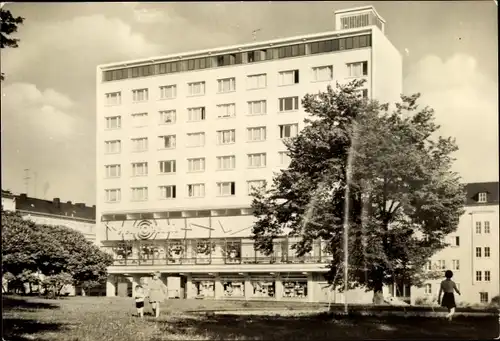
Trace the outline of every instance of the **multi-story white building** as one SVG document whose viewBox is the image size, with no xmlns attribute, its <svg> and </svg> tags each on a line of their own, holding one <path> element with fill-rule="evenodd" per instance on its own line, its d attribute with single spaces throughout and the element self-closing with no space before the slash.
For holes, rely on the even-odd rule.
<svg viewBox="0 0 500 341">
<path fill-rule="evenodd" d="M 97 66 L 97 203 L 97 240 L 116 257 L 107 286 L 108 295 L 123 295 L 153 271 L 161 271 L 173 296 L 228 298 L 233 297 L 327 301 L 330 294 L 323 276 L 328 259 L 319 240 L 310 255 L 297 258 L 291 247 L 295 240 L 287 238 L 276 239 L 275 255 L 267 257 L 254 251 L 251 230 L 254 219 L 250 210 L 251 188 L 271 181 L 274 173 L 287 166 L 288 160 L 283 140 L 293 136 L 303 128 L 306 115 L 300 103 L 305 94 L 325 91 L 327 86 L 362 78 L 367 79 L 362 94 L 385 102 L 397 102 L 402 91 L 402 57 L 384 34 L 385 22 L 372 6 L 334 12 L 333 31 L 241 45 Z"/>
<path fill-rule="evenodd" d="M 465 209 L 465 213 L 461 218 L 457 230 L 446 238 L 445 242 L 450 246 L 433 256 L 427 266 L 427 270 L 452 270 L 454 274 L 454 279 L 462 295 L 457 297 L 457 301 L 470 304 L 479 303 L 489 303 L 493 297 L 500 295 L 500 255 L 499 210 L 499 182 L 488 182 L 486 183 L 471 183 L 466 185 L 467 196 Z M 427 282 L 423 288 L 414 289 L 413 297 L 422 299 L 433 300 L 438 296 L 440 280 Z"/>
</svg>

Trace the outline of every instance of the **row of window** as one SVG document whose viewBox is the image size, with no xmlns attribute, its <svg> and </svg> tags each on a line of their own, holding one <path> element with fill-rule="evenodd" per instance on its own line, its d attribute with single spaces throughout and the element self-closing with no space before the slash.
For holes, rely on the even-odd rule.
<svg viewBox="0 0 500 341">
<path fill-rule="evenodd" d="M 282 71 L 278 73 L 278 86 L 284 86 L 298 84 L 300 79 L 299 75 L 300 73 L 298 69 Z M 333 65 L 312 67 L 312 81 L 329 81 L 333 80 Z M 247 90 L 263 89 L 267 87 L 267 73 L 246 76 L 246 86 Z M 348 77 L 360 77 L 368 75 L 368 61 L 350 63 L 346 64 Z M 236 91 L 236 77 L 217 79 L 217 93 L 226 93 Z M 187 96 L 201 96 L 206 94 L 206 81 L 187 82 Z M 177 97 L 178 93 L 178 89 L 176 84 L 170 84 L 168 85 L 160 86 L 158 94 L 159 99 L 173 99 Z M 132 89 L 132 101 L 136 103 L 148 101 L 150 92 L 148 88 Z M 122 103 L 122 91 L 118 92 L 105 93 L 106 106 L 119 105 Z"/>
<path fill-rule="evenodd" d="M 490 247 L 484 247 L 484 253 L 482 252 L 482 248 L 480 247 L 476 247 L 475 251 L 477 259 L 478 258 L 480 258 L 484 256 L 485 258 L 489 258 L 490 256 Z"/>
<path fill-rule="evenodd" d="M 425 293 L 426 295 L 430 295 L 437 294 L 437 292 L 439 289 L 440 285 L 437 286 L 435 294 L 433 291 L 432 284 L 428 283 L 424 286 Z M 483 303 L 489 303 L 489 296 L 488 292 L 479 292 L 480 298 L 480 302 Z M 455 283 L 457 287 L 458 290 L 460 290 L 460 285 L 459 283 Z M 490 272 L 489 271 L 485 271 L 485 278 L 487 272 L 489 277 L 490 276 Z"/>
<path fill-rule="evenodd" d="M 482 221 L 477 221 L 475 225 L 476 225 L 476 234 L 482 234 L 480 233 L 489 234 L 490 232 L 490 222 L 488 221 L 480 222 Z"/>
<path fill-rule="evenodd" d="M 246 129 L 246 142 L 261 142 L 266 141 L 268 134 L 267 126 L 258 126 L 256 127 L 250 127 Z M 228 129 L 216 131 L 216 145 L 226 145 L 236 143 L 236 129 Z M 186 147 L 201 147 L 205 146 L 206 140 L 206 132 L 194 132 L 186 134 Z M 279 139 L 294 138 L 298 133 L 298 124 L 293 123 L 291 124 L 285 124 L 277 126 Z M 158 149 L 174 149 L 178 146 L 177 135 L 163 135 L 158 137 Z M 149 145 L 149 140 L 147 137 L 131 138 L 132 152 L 144 152 L 148 151 Z M 105 142 L 105 154 L 114 154 L 121 153 L 122 149 L 122 145 L 121 140 L 109 140 Z"/>
<path fill-rule="evenodd" d="M 267 153 L 254 153 L 252 154 L 247 154 L 247 168 L 262 168 L 267 166 Z M 216 157 L 217 170 L 236 170 L 236 159 L 235 155 L 229 155 Z M 188 172 L 204 172 L 206 169 L 206 160 L 203 156 L 198 158 L 187 158 Z M 175 174 L 177 171 L 177 164 L 176 160 L 165 160 L 158 162 L 158 168 L 159 174 Z M 148 167 L 148 162 L 135 162 L 131 164 L 132 166 L 132 176 L 147 176 L 149 172 Z M 121 177 L 121 165 L 117 164 L 105 165 L 105 170 L 106 178 L 117 178 Z M 282 167 L 287 167 L 290 163 L 290 157 L 286 151 L 278 152 L 279 158 L 279 165 Z"/>
<path fill-rule="evenodd" d="M 425 269 L 430 271 L 430 270 L 446 270 L 447 268 L 446 261 L 444 260 L 437 260 L 434 265 L 434 269 L 433 269 L 433 265 L 431 260 L 426 263 Z M 460 260 L 454 259 L 456 260 L 452 260 L 452 270 L 456 271 L 460 270 Z"/>
<path fill-rule="evenodd" d="M 279 98 L 278 109 L 280 113 L 295 111 L 299 110 L 299 96 Z M 207 108 L 203 106 L 188 108 L 186 122 L 198 122 L 207 120 Z M 258 100 L 247 102 L 247 115 L 263 115 L 267 114 L 267 100 Z M 221 104 L 216 106 L 216 116 L 218 119 L 236 117 L 236 103 Z M 172 109 L 159 111 L 158 123 L 162 125 L 173 124 L 177 122 L 177 111 Z M 149 117 L 147 112 L 131 113 L 132 122 L 131 126 L 138 127 L 147 126 Z M 122 128 L 122 115 L 106 116 L 106 129 L 110 130 Z M 365 89 L 359 91 L 359 96 L 367 97 L 368 91 Z"/>
<path fill-rule="evenodd" d="M 185 196 L 188 198 L 201 198 L 205 197 L 205 184 L 201 183 L 191 184 L 186 185 L 186 189 Z M 174 199 L 178 197 L 178 186 L 174 185 L 163 185 L 158 187 L 158 199 Z M 236 182 L 217 182 L 217 196 L 232 196 L 236 195 Z M 149 197 L 149 189 L 145 186 L 139 187 L 131 187 L 131 201 L 146 201 Z M 109 203 L 121 202 L 121 189 L 115 189 L 105 189 L 105 201 Z M 265 184 L 265 180 L 251 180 L 247 182 L 247 195 L 250 195 L 254 189 L 262 188 Z"/>
<path fill-rule="evenodd" d="M 145 77 L 162 74 L 166 74 L 198 70 L 226 66 L 244 64 L 271 60 L 338 51 L 362 48 L 371 46 L 371 34 L 367 35 L 362 35 L 317 41 L 309 43 L 295 44 L 285 46 L 269 48 L 260 48 L 252 51 L 238 52 L 222 55 L 210 56 L 199 58 L 195 58 L 148 65 L 125 68 L 103 72 L 103 82 L 132 78 Z"/>
</svg>

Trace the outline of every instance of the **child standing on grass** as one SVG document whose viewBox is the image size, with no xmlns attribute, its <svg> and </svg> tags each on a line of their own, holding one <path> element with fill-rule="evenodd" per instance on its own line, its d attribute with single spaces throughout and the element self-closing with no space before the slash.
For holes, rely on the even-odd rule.
<svg viewBox="0 0 500 341">
<path fill-rule="evenodd" d="M 460 292 L 457 287 L 455 282 L 450 279 L 453 277 L 453 273 L 450 269 L 445 272 L 445 279 L 441 283 L 439 292 L 438 297 L 438 301 L 440 303 L 441 293 L 444 292 L 443 296 L 441 300 L 441 306 L 447 308 L 449 312 L 446 316 L 450 322 L 455 312 L 456 305 L 455 301 L 454 292 L 455 290 L 460 296 Z"/>
<path fill-rule="evenodd" d="M 143 288 L 141 285 L 137 285 L 135 289 L 134 297 L 135 299 L 136 307 L 138 316 L 143 317 L 144 315 L 144 307 L 145 293 Z"/>
</svg>

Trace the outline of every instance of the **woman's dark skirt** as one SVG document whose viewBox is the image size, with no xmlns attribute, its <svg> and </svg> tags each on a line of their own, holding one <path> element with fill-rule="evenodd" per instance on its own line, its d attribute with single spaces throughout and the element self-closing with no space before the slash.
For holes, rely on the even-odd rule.
<svg viewBox="0 0 500 341">
<path fill-rule="evenodd" d="M 449 293 L 448 291 L 448 293 L 444 293 L 443 298 L 442 296 L 441 306 L 449 309 L 454 308 L 456 307 L 455 298 L 453 293 Z"/>
</svg>

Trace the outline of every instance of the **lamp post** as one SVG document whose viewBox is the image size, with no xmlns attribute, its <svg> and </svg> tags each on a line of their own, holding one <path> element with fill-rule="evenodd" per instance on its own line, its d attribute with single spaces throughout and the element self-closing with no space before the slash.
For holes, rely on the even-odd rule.
<svg viewBox="0 0 500 341">
<path fill-rule="evenodd" d="M 344 217 L 343 221 L 344 235 L 344 313 L 348 315 L 348 304 L 347 297 L 349 268 L 348 270 L 349 258 L 349 250 L 348 246 L 349 230 L 349 216 L 350 206 L 349 202 L 350 196 L 350 187 L 352 179 L 352 169 L 354 158 L 354 154 L 358 137 L 358 133 L 357 122 L 354 120 L 352 120 L 351 143 L 347 157 L 346 174 L 346 181 L 344 201 Z"/>
</svg>

